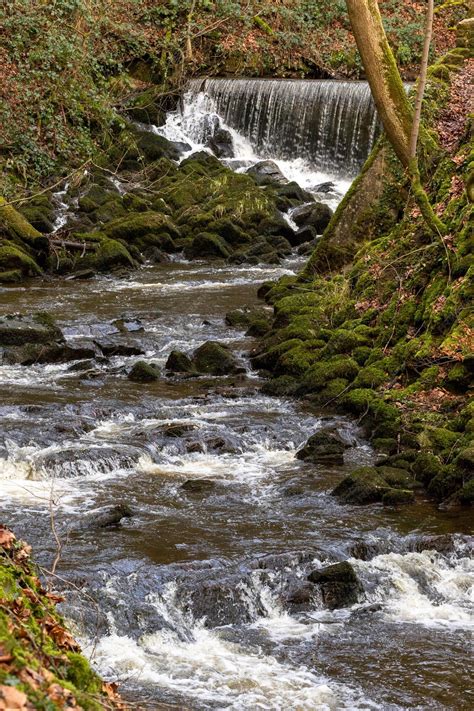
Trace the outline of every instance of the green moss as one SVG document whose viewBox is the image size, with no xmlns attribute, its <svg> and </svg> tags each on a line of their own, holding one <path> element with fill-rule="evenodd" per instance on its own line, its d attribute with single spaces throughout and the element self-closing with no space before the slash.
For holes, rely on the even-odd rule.
<svg viewBox="0 0 474 711">
<path fill-rule="evenodd" d="M 286 396 L 295 395 L 298 391 L 300 387 L 299 379 L 288 375 L 284 375 L 267 380 L 262 387 L 262 392 L 265 394 L 275 396 Z"/>
<path fill-rule="evenodd" d="M 0 669 L 0 683 L 13 686 L 25 693 L 31 708 L 54 710 L 64 706 L 62 700 L 52 701 L 51 689 L 53 684 L 56 688 L 55 693 L 64 691 L 66 696 L 72 693 L 76 704 L 86 711 L 99 711 L 105 707 L 109 708 L 109 701 L 102 691 L 102 682 L 92 670 L 87 660 L 77 651 L 71 651 L 74 641 L 65 628 L 65 623 L 39 582 L 36 570 L 29 559 L 28 551 L 22 543 L 15 542 L 10 546 L 0 546 L 0 597 L 2 604 L 0 611 L 0 647 L 12 657 L 6 669 Z M 35 672 L 34 678 L 24 673 L 24 669 Z M 54 631 L 63 629 L 65 633 L 56 635 Z M 48 625 L 43 624 L 48 619 Z M 116 707 L 111 703 L 110 708 Z"/>
<path fill-rule="evenodd" d="M 474 505 L 474 477 L 462 486 L 458 493 L 458 497 L 461 504 L 466 505 Z"/>
<path fill-rule="evenodd" d="M 101 691 L 102 683 L 100 679 L 97 675 L 91 668 L 87 660 L 81 654 L 70 652 L 67 654 L 68 662 L 66 674 L 66 679 L 75 687 L 92 694 L 97 694 Z"/>
<path fill-rule="evenodd" d="M 352 358 L 342 355 L 332 357 L 328 360 L 317 362 L 305 373 L 305 377 L 303 381 L 303 386 L 307 391 L 311 391 L 323 389 L 327 385 L 330 380 L 342 378 L 347 382 L 353 379 L 357 375 L 359 368 L 357 364 Z"/>
<path fill-rule="evenodd" d="M 15 270 L 0 271 L 0 283 L 16 283 L 22 280 L 22 272 L 18 269 L 13 269 Z"/>
<path fill-rule="evenodd" d="M 396 453 L 398 448 L 398 442 L 396 438 L 386 437 L 374 437 L 371 441 L 372 446 L 377 450 L 390 455 Z"/>
<path fill-rule="evenodd" d="M 360 370 L 354 382 L 354 386 L 358 388 L 376 388 L 383 384 L 387 380 L 387 376 L 384 371 L 374 365 L 364 367 Z"/>
<path fill-rule="evenodd" d="M 382 499 L 382 503 L 387 506 L 394 506 L 405 505 L 414 502 L 414 495 L 413 491 L 409 490 L 397 489 L 390 489 L 383 493 Z"/>
<path fill-rule="evenodd" d="M 428 494 L 438 501 L 442 501 L 448 498 L 454 494 L 463 486 L 464 482 L 462 474 L 454 465 L 447 465 L 442 467 L 440 472 L 431 480 L 427 488 Z"/>
<path fill-rule="evenodd" d="M 34 247 L 39 243 L 38 241 L 43 239 L 41 233 L 32 226 L 18 211 L 14 209 L 12 205 L 7 204 L 4 198 L 0 197 L 0 234 L 3 229 L 9 237 L 13 239 L 17 238 L 26 243 Z"/>
<path fill-rule="evenodd" d="M 202 232 L 195 236 L 192 241 L 185 249 L 185 254 L 187 258 L 226 258 L 230 256 L 230 249 L 223 239 L 216 235 L 206 232 Z"/>
<path fill-rule="evenodd" d="M 28 255 L 25 251 L 11 243 L 7 243 L 0 247 L 0 270 L 5 272 L 20 271 L 23 276 L 35 276 L 41 274 L 41 270 L 32 257 Z"/>
<path fill-rule="evenodd" d="M 299 341 L 298 344 L 282 353 L 278 359 L 275 366 L 275 372 L 278 374 L 303 375 L 318 358 L 318 348 L 313 346 L 311 341 L 303 342 Z"/>
<path fill-rule="evenodd" d="M 420 436 L 423 446 L 427 446 L 437 451 L 449 451 L 459 442 L 460 438 L 459 433 L 453 432 L 447 429 L 440 427 L 426 427 Z"/>
<path fill-rule="evenodd" d="M 317 399 L 322 405 L 329 404 L 333 401 L 338 399 L 348 388 L 349 384 L 349 380 L 339 377 L 330 380 L 326 385 L 319 393 Z M 303 390 L 307 390 L 305 384 L 303 384 Z"/>
<path fill-rule="evenodd" d="M 332 494 L 347 503 L 360 504 L 367 504 L 381 501 L 383 496 L 390 488 L 375 467 L 362 467 L 355 470 L 338 484 L 333 491 Z"/>
<path fill-rule="evenodd" d="M 165 234 L 173 238 L 177 238 L 181 236 L 179 229 L 174 224 L 167 215 L 151 211 L 128 214 L 125 218 L 113 221 L 107 224 L 104 229 L 108 236 L 114 239 L 122 239 L 129 243 L 139 239 L 143 240 L 150 236 L 160 236 Z"/>
</svg>

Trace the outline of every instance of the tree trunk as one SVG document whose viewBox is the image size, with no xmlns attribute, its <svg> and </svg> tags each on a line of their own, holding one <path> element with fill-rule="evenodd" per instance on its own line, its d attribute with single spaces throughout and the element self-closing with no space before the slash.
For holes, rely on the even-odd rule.
<svg viewBox="0 0 474 711">
<path fill-rule="evenodd" d="M 352 28 L 380 119 L 389 140 L 402 164 L 407 167 L 410 159 L 409 144 L 412 125 L 412 111 L 397 66 L 395 58 L 386 37 L 377 1 L 373 0 L 346 0 Z"/>
<path fill-rule="evenodd" d="M 424 42 L 422 59 L 420 69 L 420 74 L 418 83 L 416 100 L 415 105 L 415 111 L 410 139 L 410 160 L 413 160 L 416 156 L 418 138 L 421 120 L 422 103 L 426 84 L 429 53 L 432 35 L 432 30 L 434 10 L 434 0 L 428 0 L 428 8 L 425 23 Z"/>
<path fill-rule="evenodd" d="M 185 57 L 187 61 L 193 61 L 192 37 L 191 28 L 194 13 L 197 0 L 192 0 L 191 6 L 188 14 L 187 21 L 186 36 L 186 40 Z"/>
<path fill-rule="evenodd" d="M 420 132 L 422 104 L 426 80 L 428 57 L 432 31 L 433 7 L 433 0 L 428 0 L 428 10 L 425 27 L 425 37 L 423 55 L 417 94 L 415 116 L 412 110 L 392 51 L 388 42 L 383 25 L 377 0 L 347 0 L 348 11 L 354 35 L 375 103 L 387 137 L 400 161 L 407 171 L 411 181 L 414 196 L 427 225 L 433 231 L 441 234 L 446 232 L 446 227 L 434 212 L 421 182 L 416 149 Z"/>
</svg>

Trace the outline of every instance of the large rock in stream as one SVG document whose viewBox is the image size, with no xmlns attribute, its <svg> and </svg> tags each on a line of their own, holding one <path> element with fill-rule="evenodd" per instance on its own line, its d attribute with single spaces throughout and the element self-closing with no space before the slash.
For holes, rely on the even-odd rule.
<svg viewBox="0 0 474 711">
<path fill-rule="evenodd" d="M 307 462 L 321 464 L 344 464 L 344 451 L 349 447 L 343 441 L 336 429 L 332 430 L 327 430 L 316 433 L 309 438 L 306 443 L 296 454 L 296 458 Z"/>
<path fill-rule="evenodd" d="M 319 587 L 321 592 L 322 598 L 324 603 L 328 608 L 333 609 L 350 606 L 358 602 L 359 594 L 363 591 L 362 587 L 352 566 L 346 560 L 312 572 L 308 576 L 308 581 Z"/>
<path fill-rule="evenodd" d="M 207 341 L 195 350 L 191 357 L 183 352 L 175 350 L 171 352 L 166 363 L 165 368 L 171 373 L 175 373 L 193 375 L 209 375 L 220 376 L 237 374 L 246 371 L 238 363 L 230 348 L 224 344 L 214 341 Z"/>
<path fill-rule="evenodd" d="M 329 206 L 323 203 L 318 202 L 314 202 L 296 208 L 292 213 L 291 217 L 298 227 L 309 226 L 313 226 L 318 234 L 322 234 L 332 218 L 333 212 Z"/>
<path fill-rule="evenodd" d="M 90 357 L 90 350 L 87 356 L 83 356 L 83 348 L 78 345 L 79 355 L 74 347 L 67 344 L 61 331 L 49 314 L 38 313 L 31 315 L 24 315 L 14 314 L 0 317 L 0 362 L 7 364 L 29 365 L 35 363 L 64 362 L 75 358 Z"/>
<path fill-rule="evenodd" d="M 265 160 L 259 162 L 252 166 L 247 170 L 247 174 L 252 176 L 257 184 L 260 185 L 283 184 L 288 183 L 288 181 L 281 171 L 277 164 L 273 161 L 269 160 Z"/>
</svg>

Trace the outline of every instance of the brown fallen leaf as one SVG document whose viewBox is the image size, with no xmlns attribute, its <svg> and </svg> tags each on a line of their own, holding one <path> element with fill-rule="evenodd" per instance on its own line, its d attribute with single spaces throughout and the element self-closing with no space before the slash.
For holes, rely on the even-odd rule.
<svg viewBox="0 0 474 711">
<path fill-rule="evenodd" d="M 28 708 L 27 704 L 28 700 L 26 694 L 12 686 L 0 685 L 0 711 L 27 711 Z"/>
<path fill-rule="evenodd" d="M 66 599 L 61 595 L 56 593 L 50 592 L 49 592 L 45 594 L 47 598 L 54 603 L 59 603 L 64 601 Z"/>
<path fill-rule="evenodd" d="M 16 540 L 15 535 L 7 528 L 3 526 L 0 526 L 0 545 L 7 550 L 11 549 Z"/>
<path fill-rule="evenodd" d="M 62 626 L 55 622 L 53 618 L 49 617 L 43 620 L 43 624 L 46 630 L 59 647 L 72 651 L 80 651 L 80 646 L 69 631 Z"/>
</svg>

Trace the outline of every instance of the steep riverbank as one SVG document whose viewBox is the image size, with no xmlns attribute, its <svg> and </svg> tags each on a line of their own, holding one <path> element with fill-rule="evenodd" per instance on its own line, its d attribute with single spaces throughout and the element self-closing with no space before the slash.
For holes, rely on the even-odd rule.
<svg viewBox="0 0 474 711">
<path fill-rule="evenodd" d="M 445 238 L 430 232 L 417 209 L 408 184 L 388 146 L 381 141 L 340 206 L 302 273 L 296 278 L 283 279 L 276 285 L 268 284 L 262 292 L 275 311 L 275 325 L 253 357 L 254 366 L 273 371 L 274 377 L 264 389 L 269 393 L 304 394 L 314 402 L 353 413 L 366 428 L 375 447 L 388 455 L 385 463 L 400 469 L 400 504 L 414 495 L 408 490 L 422 483 L 433 498 L 445 506 L 473 503 L 473 443 L 472 372 L 474 361 L 472 203 L 472 127 L 468 114 L 469 94 L 464 90 L 473 66 L 465 57 L 469 50 L 455 49 L 431 69 L 426 111 L 429 122 L 440 138 L 439 155 L 425 170 L 424 176 L 435 211 L 447 221 L 449 233 Z M 384 498 L 390 483 L 381 470 L 367 469 L 353 475 L 338 492 L 344 498 L 362 503 Z"/>
<path fill-rule="evenodd" d="M 39 572 L 30 559 L 30 547 L 22 541 L 17 541 L 13 533 L 7 528 L 0 526 L 0 708 L 6 711 L 51 708 L 83 709 L 89 711 L 124 708 L 112 685 L 103 683 L 80 652 L 80 647 L 66 627 L 64 619 L 58 614 L 55 604 L 62 600 L 61 596 L 45 589 L 39 579 Z"/>
</svg>

